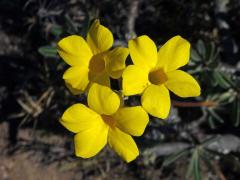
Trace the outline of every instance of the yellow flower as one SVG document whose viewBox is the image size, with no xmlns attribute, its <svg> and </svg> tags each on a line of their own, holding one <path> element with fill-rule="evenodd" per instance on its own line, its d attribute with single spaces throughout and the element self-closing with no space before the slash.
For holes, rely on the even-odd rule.
<svg viewBox="0 0 240 180">
<path fill-rule="evenodd" d="M 120 100 L 119 96 L 108 87 L 104 86 L 94 83 L 91 87 L 88 94 L 88 104 L 89 108 L 82 104 L 77 104 L 73 105 L 66 110 L 62 116 L 60 122 L 69 130 L 75 133 L 77 133 L 74 138 L 75 146 L 75 150 L 76 156 L 84 158 L 89 158 L 95 155 L 105 146 L 107 142 L 117 153 L 120 156 L 126 161 L 129 162 L 133 160 L 138 156 L 139 152 L 137 146 L 131 136 L 138 136 L 142 135 L 149 120 L 148 116 L 146 112 L 141 106 L 131 107 L 120 107 Z"/>
<path fill-rule="evenodd" d="M 99 20 L 95 20 L 91 26 L 87 35 L 86 41 L 80 36 L 76 35 L 72 35 L 62 39 L 58 44 L 58 51 L 59 55 L 63 58 L 66 63 L 71 66 L 64 74 L 63 77 L 67 86 L 73 94 L 79 94 L 85 91 L 88 87 L 91 82 L 95 82 L 106 86 L 110 86 L 110 77 L 116 79 L 120 78 L 125 67 L 125 61 L 129 53 L 127 48 L 118 47 L 112 50 L 108 50 L 113 46 L 113 36 L 110 30 L 100 24 Z"/>
<path fill-rule="evenodd" d="M 129 47 L 130 55 L 134 64 L 127 67 L 124 71 L 122 75 L 123 79 L 123 93 L 128 96 L 131 95 L 142 94 L 141 98 L 141 102 L 144 109 L 150 114 L 157 117 L 164 119 L 168 116 L 170 108 L 170 101 L 169 90 L 181 97 L 195 97 L 200 95 L 200 87 L 196 80 L 190 75 L 183 71 L 177 69 L 187 64 L 189 60 L 190 50 L 190 43 L 184 39 L 180 36 L 176 36 L 172 38 L 163 45 L 157 53 L 157 48 L 154 42 L 148 37 L 148 36 L 144 35 L 129 41 L 128 45 Z"/>
</svg>

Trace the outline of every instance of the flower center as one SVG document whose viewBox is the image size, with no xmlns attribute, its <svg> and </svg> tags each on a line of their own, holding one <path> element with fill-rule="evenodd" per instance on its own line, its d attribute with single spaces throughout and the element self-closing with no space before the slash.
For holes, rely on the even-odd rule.
<svg viewBox="0 0 240 180">
<path fill-rule="evenodd" d="M 168 79 L 166 74 L 163 70 L 162 68 L 160 69 L 158 69 L 154 71 L 150 72 L 148 77 L 150 82 L 153 84 L 158 85 L 165 83 Z"/>
<path fill-rule="evenodd" d="M 89 64 L 89 68 L 92 73 L 97 74 L 98 74 L 104 71 L 105 67 L 105 65 L 104 56 L 101 54 L 96 54 L 98 55 L 94 55 L 91 59 Z"/>
<path fill-rule="evenodd" d="M 114 127 L 116 123 L 112 116 L 108 115 L 101 115 L 101 116 L 105 123 L 112 127 Z"/>
</svg>

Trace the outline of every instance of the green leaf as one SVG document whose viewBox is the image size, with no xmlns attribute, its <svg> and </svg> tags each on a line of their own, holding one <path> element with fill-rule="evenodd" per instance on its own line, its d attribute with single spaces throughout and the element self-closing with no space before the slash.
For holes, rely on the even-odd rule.
<svg viewBox="0 0 240 180">
<path fill-rule="evenodd" d="M 200 180 L 202 179 L 201 176 L 199 162 L 199 151 L 197 147 L 193 152 L 192 155 L 191 160 L 189 164 L 187 172 L 186 177 L 188 180 L 192 175 L 192 174 L 194 175 L 194 179 L 196 180 Z"/>
<path fill-rule="evenodd" d="M 195 160 L 194 155 L 196 150 L 194 150 L 191 157 L 190 163 L 189 163 L 186 175 L 187 180 L 193 173 L 194 167 L 194 162 Z"/>
<path fill-rule="evenodd" d="M 78 28 L 75 22 L 73 21 L 72 20 L 68 14 L 66 14 L 64 18 L 65 18 L 65 20 L 67 28 L 67 32 L 70 34 L 78 34 L 79 32 Z"/>
<path fill-rule="evenodd" d="M 215 102 L 216 101 L 219 99 L 219 93 L 215 93 L 217 94 L 212 94 L 208 95 L 208 97 L 210 100 Z"/>
<path fill-rule="evenodd" d="M 214 172 L 214 168 L 211 162 L 212 157 L 213 158 L 210 153 L 209 154 L 206 150 L 202 149 L 202 152 L 201 150 L 200 156 L 203 161 L 207 167 L 210 171 Z"/>
<path fill-rule="evenodd" d="M 218 102 L 223 103 L 232 103 L 235 99 L 236 98 L 233 91 L 232 90 L 228 90 L 230 91 L 225 92 L 220 95 L 219 94 Z"/>
<path fill-rule="evenodd" d="M 213 61 L 216 61 L 219 57 L 220 50 L 217 48 L 216 48 L 214 53 L 213 54 L 211 59 L 213 59 Z"/>
<path fill-rule="evenodd" d="M 206 49 L 203 41 L 202 40 L 198 40 L 197 45 L 197 50 L 199 54 L 200 54 L 204 61 L 206 60 L 205 53 L 206 55 Z"/>
<path fill-rule="evenodd" d="M 164 160 L 163 165 L 164 166 L 169 166 L 169 165 L 177 160 L 182 157 L 187 155 L 188 154 L 189 154 L 190 149 L 185 149 L 183 150 L 182 150 L 172 155 L 171 155 Z"/>
<path fill-rule="evenodd" d="M 209 51 L 208 58 L 208 63 L 207 63 L 210 68 L 214 68 L 217 67 L 218 63 L 217 58 L 218 60 L 219 55 L 219 51 L 213 42 L 209 43 L 209 47 L 208 45 L 209 48 L 208 48 L 210 52 Z"/>
<path fill-rule="evenodd" d="M 234 115 L 236 119 L 235 120 L 234 126 L 237 127 L 239 126 L 240 122 L 240 99 L 238 98 L 237 97 L 234 103 Z"/>
<path fill-rule="evenodd" d="M 199 158 L 199 154 L 198 150 L 194 150 L 196 151 L 194 155 L 194 176 L 195 180 L 201 180 L 201 178 L 202 180 L 200 171 Z"/>
<path fill-rule="evenodd" d="M 57 54 L 57 48 L 56 47 L 48 46 L 43 46 L 39 48 L 38 51 L 39 53 L 45 57 L 58 57 Z"/>
<path fill-rule="evenodd" d="M 191 48 L 191 52 L 190 55 L 191 53 L 191 58 L 193 61 L 198 62 L 202 60 L 201 55 L 200 57 L 198 53 L 195 49 Z"/>
<path fill-rule="evenodd" d="M 87 36 L 87 32 L 89 31 L 91 21 L 90 20 L 89 14 L 87 13 L 86 12 L 86 17 L 82 24 L 81 33 L 82 36 L 85 37 Z"/>
<path fill-rule="evenodd" d="M 215 123 L 212 116 L 209 116 L 208 119 L 209 124 L 211 129 L 215 129 L 216 127 Z"/>
<path fill-rule="evenodd" d="M 56 36 L 59 37 L 62 33 L 63 35 L 63 31 L 64 31 L 62 27 L 58 25 L 54 25 L 51 29 L 51 33 Z"/>
<path fill-rule="evenodd" d="M 219 54 L 219 50 L 212 41 L 211 44 L 212 49 L 209 59 L 211 62 L 215 62 L 217 59 Z"/>
<path fill-rule="evenodd" d="M 212 59 L 211 58 L 211 54 L 212 54 L 214 50 L 214 45 L 213 47 L 211 43 L 205 43 L 206 51 L 206 56 L 205 57 L 207 61 L 211 61 Z"/>
<path fill-rule="evenodd" d="M 208 109 L 209 112 L 211 116 L 213 116 L 218 122 L 222 123 L 225 121 L 212 109 Z"/>
<path fill-rule="evenodd" d="M 217 141 L 220 137 L 221 136 L 215 135 L 205 140 L 200 144 L 205 147 L 214 142 L 215 141 Z"/>
<path fill-rule="evenodd" d="M 229 89 L 231 86 L 229 82 L 223 74 L 224 73 L 222 73 L 218 71 L 214 71 L 213 76 L 220 86 L 225 89 Z"/>
</svg>

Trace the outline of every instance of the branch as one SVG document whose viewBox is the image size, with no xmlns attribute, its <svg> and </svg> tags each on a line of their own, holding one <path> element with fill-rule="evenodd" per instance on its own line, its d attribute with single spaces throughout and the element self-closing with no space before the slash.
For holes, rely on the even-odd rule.
<svg viewBox="0 0 240 180">
<path fill-rule="evenodd" d="M 128 17 L 126 24 L 126 32 L 127 30 L 126 36 L 125 34 L 127 40 L 134 38 L 136 36 L 135 29 L 135 21 L 138 15 L 139 0 L 129 0 L 129 13 L 127 17 Z"/>
<path fill-rule="evenodd" d="M 195 102 L 182 102 L 173 100 L 171 101 L 173 106 L 182 107 L 213 107 L 218 105 L 219 104 L 213 101 L 209 101 Z"/>
</svg>

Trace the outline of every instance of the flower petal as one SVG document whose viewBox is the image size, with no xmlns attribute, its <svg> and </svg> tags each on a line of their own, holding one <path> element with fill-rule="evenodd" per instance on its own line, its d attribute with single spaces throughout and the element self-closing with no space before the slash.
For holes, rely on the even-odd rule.
<svg viewBox="0 0 240 180">
<path fill-rule="evenodd" d="M 129 162 L 135 159 L 139 154 L 138 148 L 136 144 L 131 136 L 123 132 L 117 128 L 111 128 L 109 129 L 108 142 L 111 148 L 113 148 L 115 152 L 127 162 Z"/>
<path fill-rule="evenodd" d="M 60 123 L 71 132 L 77 133 L 84 130 L 93 128 L 94 127 L 101 122 L 102 122 L 101 116 L 84 105 L 79 103 L 71 106 L 64 112 L 60 120 Z"/>
<path fill-rule="evenodd" d="M 82 91 L 76 89 L 71 86 L 72 85 L 65 82 L 65 84 L 66 86 L 73 95 L 78 95 L 82 93 Z"/>
<path fill-rule="evenodd" d="M 167 74 L 168 80 L 165 84 L 167 88 L 177 95 L 181 97 L 195 97 L 200 95 L 201 91 L 200 87 L 198 83 L 192 76 L 185 72 L 180 70 L 174 70 L 176 71 L 168 72 Z"/>
<path fill-rule="evenodd" d="M 149 84 L 148 78 L 148 74 L 149 72 L 147 70 L 140 66 L 140 67 L 136 65 L 129 65 L 124 71 L 122 75 L 123 80 L 122 84 L 123 88 L 123 94 L 128 96 L 130 95 L 134 95 L 142 93 L 144 90 Z"/>
<path fill-rule="evenodd" d="M 94 83 L 91 87 L 88 94 L 88 103 L 89 107 L 98 113 L 102 115 L 110 115 L 115 113 L 118 109 L 120 105 L 120 100 L 119 96 L 108 87 L 100 85 L 96 83 Z"/>
<path fill-rule="evenodd" d="M 95 155 L 106 145 L 108 137 L 108 132 L 109 128 L 107 124 L 106 125 L 103 121 L 100 123 L 98 123 L 98 125 L 90 129 L 88 129 L 84 131 L 82 131 L 75 135 L 74 140 L 75 148 L 75 152 L 76 156 L 84 158 L 89 158 Z"/>
<path fill-rule="evenodd" d="M 92 56 L 92 52 L 90 48 L 84 39 L 80 36 L 75 35 L 71 35 L 62 39 L 62 40 L 58 42 L 58 51 L 59 55 L 63 58 L 65 62 L 71 66 L 76 66 L 83 65 L 87 66 Z"/>
<path fill-rule="evenodd" d="M 149 121 L 149 119 L 148 115 L 144 109 L 140 106 L 135 106 L 137 107 L 127 107 L 121 108 L 115 113 L 113 117 L 116 122 L 117 127 L 126 133 L 130 134 L 134 136 L 141 136 L 143 133 Z"/>
<path fill-rule="evenodd" d="M 129 49 L 132 60 L 135 65 L 142 66 L 146 68 L 154 68 L 157 62 L 157 48 L 155 44 L 146 34 L 135 39 L 129 41 L 128 44 Z"/>
<path fill-rule="evenodd" d="M 167 41 L 160 49 L 158 53 L 158 67 L 163 67 L 166 73 L 167 72 L 175 70 L 187 64 L 189 60 L 190 52 L 190 43 L 186 40 L 179 36 L 180 35 L 176 36 Z"/>
<path fill-rule="evenodd" d="M 129 53 L 129 50 L 126 48 L 118 47 L 114 49 L 113 50 L 108 52 L 105 57 L 106 63 L 106 68 L 109 74 L 112 78 L 117 79 L 121 77 L 122 73 L 126 66 L 125 63 L 127 57 Z"/>
<path fill-rule="evenodd" d="M 154 85 L 152 84 L 145 90 L 141 98 L 141 102 L 143 107 L 147 112 L 153 116 L 164 119 L 167 118 L 168 115 L 170 110 L 170 99 L 169 92 L 165 86 L 163 85 Z"/>
<path fill-rule="evenodd" d="M 88 68 L 87 68 L 83 66 L 75 66 L 68 68 L 65 72 L 63 76 L 63 80 L 64 79 L 66 84 L 70 87 L 75 90 L 78 90 L 80 92 L 84 92 L 87 87 L 89 83 L 89 79 L 88 75 L 89 71 Z"/>
<path fill-rule="evenodd" d="M 113 36 L 110 30 L 102 25 L 100 24 L 99 20 L 95 20 L 92 24 L 87 35 L 87 42 L 91 48 L 94 54 L 96 54 L 107 50 L 112 47 L 113 43 Z"/>
</svg>

